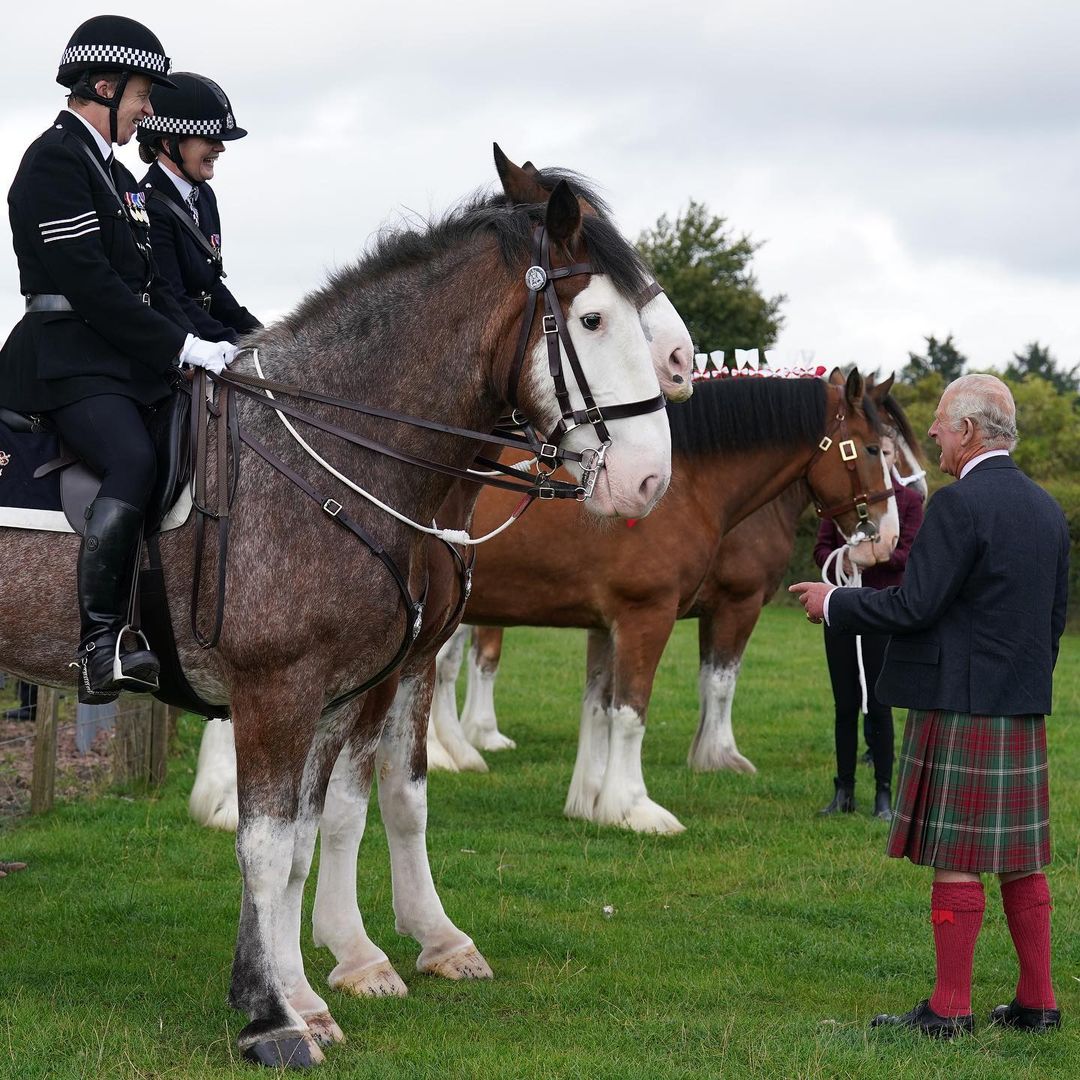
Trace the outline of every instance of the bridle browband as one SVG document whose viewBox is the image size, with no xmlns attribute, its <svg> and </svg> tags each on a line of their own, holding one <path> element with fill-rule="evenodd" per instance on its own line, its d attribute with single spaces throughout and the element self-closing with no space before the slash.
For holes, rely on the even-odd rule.
<svg viewBox="0 0 1080 1080">
<path fill-rule="evenodd" d="M 876 533 L 876 529 L 869 517 L 869 506 L 891 498 L 894 494 L 893 487 L 872 491 L 863 490 L 859 480 L 856 464 L 858 457 L 858 451 L 848 431 L 846 412 L 841 404 L 830 426 L 818 444 L 807 468 L 807 475 L 819 457 L 827 453 L 832 446 L 836 445 L 851 479 L 852 495 L 848 500 L 826 508 L 814 497 L 815 511 L 819 518 L 831 520 L 851 510 L 856 511 L 859 526 Z M 835 441 L 833 435 L 839 435 Z"/>
</svg>

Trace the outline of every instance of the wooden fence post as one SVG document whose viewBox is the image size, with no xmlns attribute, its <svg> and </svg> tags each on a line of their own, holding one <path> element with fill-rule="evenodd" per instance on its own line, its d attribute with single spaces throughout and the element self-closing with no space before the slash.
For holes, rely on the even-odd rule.
<svg viewBox="0 0 1080 1080">
<path fill-rule="evenodd" d="M 147 699 L 130 699 L 119 706 L 116 718 L 114 745 L 114 773 L 118 781 L 134 783 L 151 780 L 151 720 L 150 709 Z"/>
<path fill-rule="evenodd" d="M 169 748 L 170 718 L 170 707 L 154 699 L 151 704 L 151 726 L 149 774 L 150 782 L 155 785 L 161 785 L 167 777 L 167 765 Z"/>
<path fill-rule="evenodd" d="M 35 736 L 31 793 L 31 814 L 44 813 L 52 808 L 54 799 L 57 746 L 58 708 L 59 692 L 53 688 L 40 687 L 38 692 L 35 722 Z"/>
</svg>

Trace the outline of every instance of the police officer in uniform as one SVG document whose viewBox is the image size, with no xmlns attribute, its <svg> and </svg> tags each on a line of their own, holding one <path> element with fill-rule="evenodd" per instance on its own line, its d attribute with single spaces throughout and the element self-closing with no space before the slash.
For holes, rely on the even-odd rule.
<svg viewBox="0 0 1080 1080">
<path fill-rule="evenodd" d="M 81 638 L 78 653 L 80 701 L 95 704 L 111 701 L 124 689 L 156 689 L 159 666 L 156 656 L 132 635 L 123 633 L 142 532 L 144 510 L 156 477 L 156 456 L 145 422 L 146 407 L 170 394 L 169 373 L 180 362 L 221 372 L 235 348 L 199 338 L 154 272 L 143 196 L 130 172 L 112 159 L 112 144 L 127 144 L 140 120 L 151 115 L 150 85 L 173 86 L 167 77 L 170 63 L 157 36 L 139 22 L 119 16 L 98 16 L 79 26 L 62 55 L 56 80 L 69 90 L 68 106 L 25 153 L 8 197 L 10 222 L 27 311 L 0 351 L 0 405 L 49 417 L 67 447 L 82 457 L 102 478 L 101 490 L 89 510 L 78 561 Z"/>
<path fill-rule="evenodd" d="M 236 342 L 244 334 L 260 328 L 261 322 L 236 300 L 224 283 L 221 255 L 221 227 L 215 194 L 207 181 L 213 178 L 217 157 L 225 151 L 225 143 L 244 137 L 248 131 L 237 126 L 229 99 L 215 82 L 199 74 L 175 71 L 169 76 L 176 89 L 156 85 L 150 94 L 154 115 L 141 121 L 137 134 L 140 157 L 151 165 L 141 182 L 151 223 L 151 241 L 158 270 L 169 285 L 199 336 L 210 340 Z"/>
</svg>

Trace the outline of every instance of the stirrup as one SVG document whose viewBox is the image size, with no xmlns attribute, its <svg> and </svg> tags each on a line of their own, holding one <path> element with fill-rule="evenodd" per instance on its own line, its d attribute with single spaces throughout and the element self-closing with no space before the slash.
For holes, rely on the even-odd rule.
<svg viewBox="0 0 1080 1080">
<path fill-rule="evenodd" d="M 112 661 L 112 672 L 113 684 L 120 690 L 136 692 L 156 692 L 159 688 L 158 674 L 159 666 L 156 656 L 150 648 L 147 638 L 143 632 L 126 624 L 116 635 Z M 130 633 L 140 640 L 141 650 L 127 650 L 126 656 L 121 657 L 121 644 L 125 633 Z M 124 669 L 124 659 L 132 660 L 139 651 L 146 654 L 136 665 L 134 671 Z"/>
</svg>

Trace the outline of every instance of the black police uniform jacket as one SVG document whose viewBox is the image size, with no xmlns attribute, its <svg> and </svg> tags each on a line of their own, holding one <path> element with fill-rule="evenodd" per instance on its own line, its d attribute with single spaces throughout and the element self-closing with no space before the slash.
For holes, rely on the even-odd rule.
<svg viewBox="0 0 1080 1080">
<path fill-rule="evenodd" d="M 166 396 L 170 389 L 166 376 L 193 328 L 155 273 L 149 243 L 149 225 L 137 204 L 138 189 L 132 174 L 116 161 L 111 168 L 115 191 L 86 155 L 84 145 L 101 162 L 95 139 L 79 118 L 66 111 L 26 151 L 8 196 L 10 221 L 23 294 L 60 294 L 68 299 L 73 311 L 25 313 L 0 351 L 0 406 L 42 413 L 96 394 L 118 393 L 148 404 Z"/>
<path fill-rule="evenodd" d="M 151 241 L 157 267 L 200 337 L 208 340 L 236 342 L 244 334 L 260 328 L 260 321 L 236 300 L 222 280 L 220 219 L 215 195 L 206 181 L 198 185 L 197 211 L 200 223 L 196 226 L 176 185 L 159 163 L 154 162 L 140 182 L 147 197 L 146 202 L 151 221 Z M 212 257 L 168 206 L 162 205 L 161 197 L 168 199 L 201 234 L 216 254 Z"/>
</svg>

